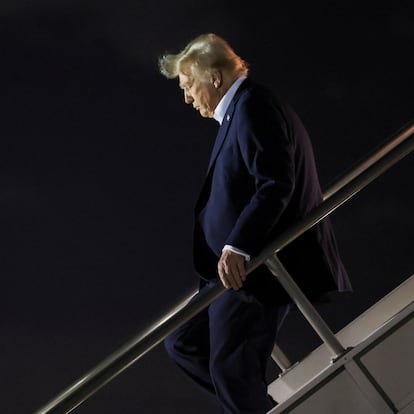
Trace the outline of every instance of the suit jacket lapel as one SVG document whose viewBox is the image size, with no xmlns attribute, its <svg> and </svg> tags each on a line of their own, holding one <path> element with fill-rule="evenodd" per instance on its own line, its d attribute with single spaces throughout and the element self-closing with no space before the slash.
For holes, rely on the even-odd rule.
<svg viewBox="0 0 414 414">
<path fill-rule="evenodd" d="M 212 151 L 207 171 L 207 176 L 209 172 L 216 159 L 225 140 L 230 122 L 231 118 L 227 110 L 227 112 L 220 127 L 218 131 Z"/>
<path fill-rule="evenodd" d="M 229 106 L 223 119 L 223 121 L 218 131 L 211 155 L 206 175 L 206 180 L 205 180 L 201 190 L 197 201 L 195 210 L 198 212 L 202 209 L 206 201 L 211 183 L 211 177 L 214 164 L 226 138 L 227 134 L 235 109 L 236 104 L 239 97 L 242 91 L 250 84 L 249 79 L 246 79 L 239 87 Z"/>
<path fill-rule="evenodd" d="M 216 159 L 225 140 L 230 123 L 231 119 L 227 112 L 217 134 L 215 142 L 212 151 L 207 171 L 205 180 L 202 187 L 197 201 L 195 210 L 198 212 L 203 208 L 208 196 L 209 191 L 211 183 L 211 178 L 214 164 Z"/>
<path fill-rule="evenodd" d="M 207 171 L 207 175 L 212 167 L 221 149 L 227 135 L 227 132 L 232 119 L 236 104 L 241 92 L 242 92 L 249 83 L 249 79 L 246 79 L 239 87 L 230 103 L 217 134 L 216 138 L 211 155 Z"/>
</svg>

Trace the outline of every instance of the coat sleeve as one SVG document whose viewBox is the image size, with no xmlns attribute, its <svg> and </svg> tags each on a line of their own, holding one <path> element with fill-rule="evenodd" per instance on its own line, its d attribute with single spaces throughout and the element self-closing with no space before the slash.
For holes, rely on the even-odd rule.
<svg viewBox="0 0 414 414">
<path fill-rule="evenodd" d="M 254 181 L 254 190 L 249 201 L 242 210 L 231 232 L 226 240 L 226 244 L 232 245 L 253 255 L 257 255 L 261 251 L 288 204 L 295 187 L 294 141 L 289 132 L 290 128 L 279 107 L 267 101 L 258 99 L 250 99 L 240 103 L 237 121 L 237 135 L 238 143 L 243 162 Z"/>
</svg>

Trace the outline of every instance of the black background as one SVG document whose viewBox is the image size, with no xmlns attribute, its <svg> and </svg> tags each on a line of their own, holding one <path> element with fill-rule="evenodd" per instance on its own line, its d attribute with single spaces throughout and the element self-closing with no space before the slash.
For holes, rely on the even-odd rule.
<svg viewBox="0 0 414 414">
<path fill-rule="evenodd" d="M 251 76 L 269 85 L 290 101 L 302 118 L 312 138 L 323 188 L 414 117 L 414 18 L 412 2 L 352 3 L 292 1 L 216 2 L 94 1 L 90 0 L 38 1 L 6 0 L 0 5 L 1 89 L 0 191 L 1 227 L 0 377 L 1 413 L 32 413 L 133 335 L 143 329 L 196 287 L 191 260 L 192 209 L 203 179 L 217 127 L 216 121 L 203 119 L 190 107 L 186 107 L 176 83 L 158 75 L 157 58 L 166 51 L 176 52 L 199 33 L 214 32 L 228 39 L 236 51 L 251 64 Z M 335 332 L 413 273 L 413 160 L 409 156 L 332 215 L 341 252 L 356 291 L 321 310 Z M 215 403 L 193 385 L 168 361 L 161 344 L 78 409 L 78 413 L 214 413 Z M 292 360 L 299 360 L 320 342 L 300 316 L 293 313 L 284 326 L 280 344 Z"/>
</svg>

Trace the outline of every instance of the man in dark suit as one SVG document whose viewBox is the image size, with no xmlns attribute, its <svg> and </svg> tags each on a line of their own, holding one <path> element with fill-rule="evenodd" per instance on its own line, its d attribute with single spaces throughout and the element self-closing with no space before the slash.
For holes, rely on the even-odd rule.
<svg viewBox="0 0 414 414">
<path fill-rule="evenodd" d="M 248 78 L 248 67 L 225 40 L 213 34 L 204 34 L 191 41 L 180 53 L 164 55 L 159 61 L 161 73 L 168 78 L 178 78 L 186 103 L 192 105 L 203 117 L 216 119 L 220 126 L 212 152 L 206 178 L 195 208 L 194 251 L 194 266 L 200 277 L 200 290 L 198 295 L 202 295 L 218 283 L 222 283 L 227 290 L 206 309 L 167 338 L 165 342 L 168 353 L 179 366 L 198 383 L 217 397 L 222 413 L 262 414 L 271 409 L 274 403 L 267 393 L 265 372 L 278 329 L 287 312 L 290 300 L 275 278 L 265 266 L 261 266 L 246 277 L 245 263 L 258 253 L 279 234 L 305 215 L 322 201 L 322 197 L 311 144 L 305 128 L 294 111 L 265 88 Z M 352 289 L 338 253 L 333 232 L 329 220 L 324 220 L 281 251 L 279 258 L 308 297 L 315 302 L 329 291 Z"/>
</svg>

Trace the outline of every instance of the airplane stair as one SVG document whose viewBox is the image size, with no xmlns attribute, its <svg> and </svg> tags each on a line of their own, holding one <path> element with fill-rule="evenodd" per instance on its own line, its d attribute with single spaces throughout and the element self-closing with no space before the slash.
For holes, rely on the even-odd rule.
<svg viewBox="0 0 414 414">
<path fill-rule="evenodd" d="M 326 345 L 322 344 L 301 361 L 283 373 L 269 385 L 269 392 L 278 404 L 269 414 L 289 413 L 290 414 L 414 414 L 414 274 L 335 335 L 346 349 L 346 353 L 333 361 Z"/>
</svg>

